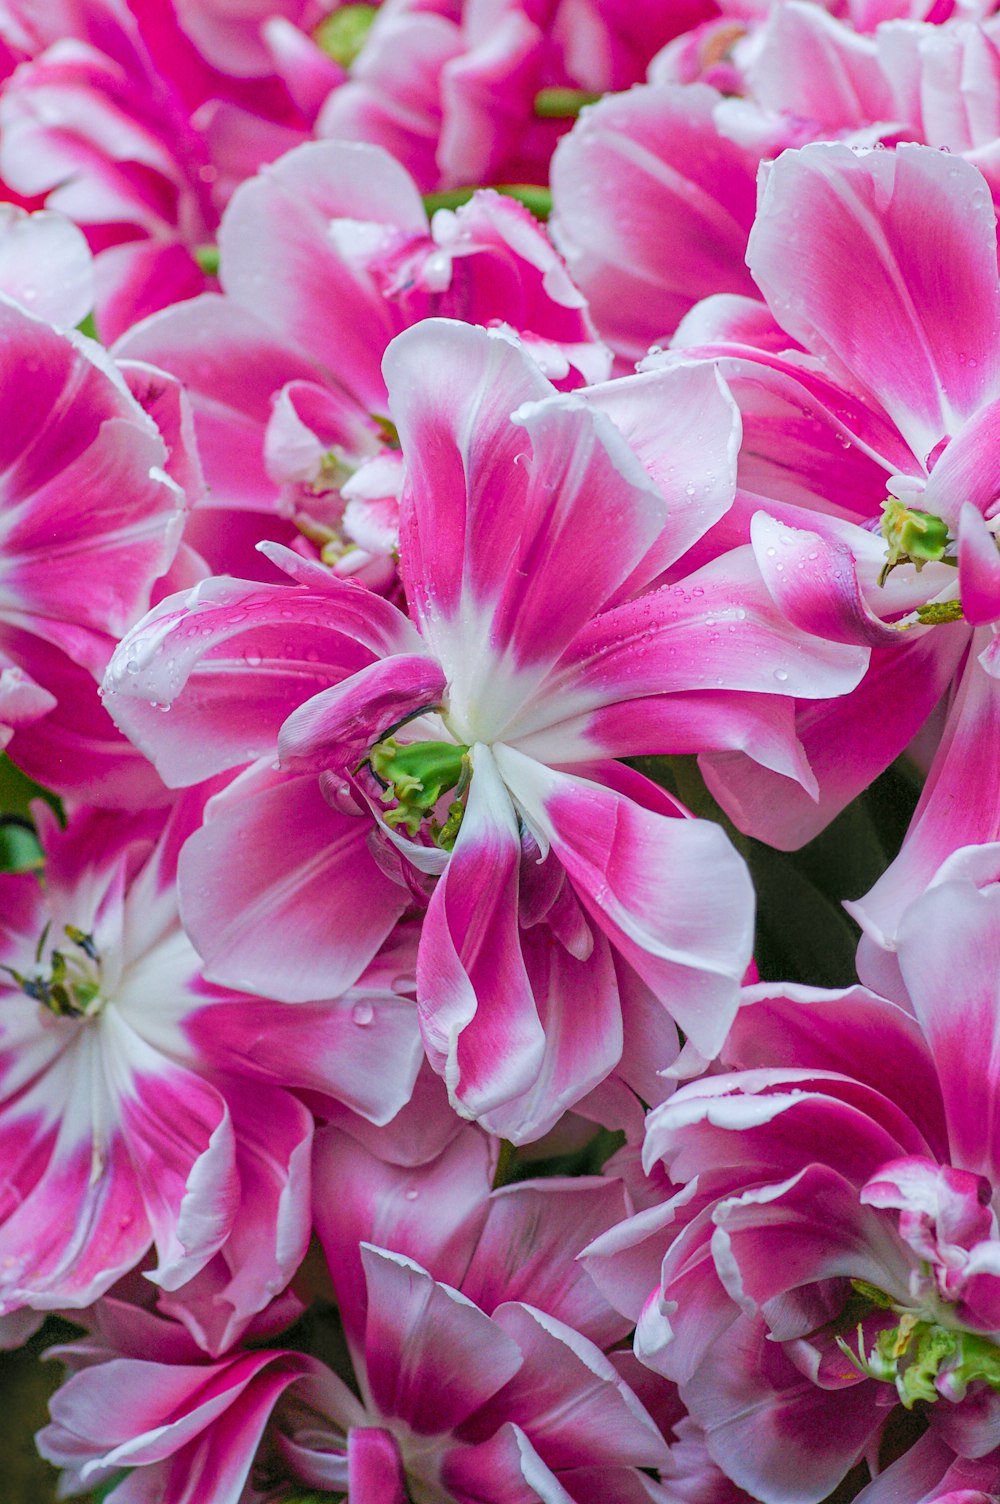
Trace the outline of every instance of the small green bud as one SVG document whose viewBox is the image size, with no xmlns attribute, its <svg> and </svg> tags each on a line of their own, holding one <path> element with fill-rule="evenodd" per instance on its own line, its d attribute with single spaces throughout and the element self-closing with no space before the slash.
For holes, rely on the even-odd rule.
<svg viewBox="0 0 1000 1504">
<path fill-rule="evenodd" d="M 220 255 L 219 246 L 212 244 L 205 244 L 194 248 L 193 256 L 200 269 L 208 276 L 217 276 L 220 268 Z"/>
<path fill-rule="evenodd" d="M 313 39 L 322 50 L 345 69 L 350 69 L 364 47 L 369 31 L 379 8 L 373 4 L 353 3 L 341 6 L 321 22 L 313 33 Z"/>
</svg>

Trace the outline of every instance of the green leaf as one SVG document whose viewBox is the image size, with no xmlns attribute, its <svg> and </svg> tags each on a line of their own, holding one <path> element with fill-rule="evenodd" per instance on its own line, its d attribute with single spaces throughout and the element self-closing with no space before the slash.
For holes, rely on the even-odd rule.
<svg viewBox="0 0 1000 1504">
<path fill-rule="evenodd" d="M 44 856 L 33 829 L 16 818 L 1 818 L 0 823 L 0 872 L 17 873 L 40 870 L 44 864 Z"/>
<path fill-rule="evenodd" d="M 62 819 L 62 807 L 58 798 L 22 773 L 5 754 L 0 754 L 0 816 L 12 815 L 30 823 L 30 803 L 37 798 L 43 798 Z"/>
</svg>

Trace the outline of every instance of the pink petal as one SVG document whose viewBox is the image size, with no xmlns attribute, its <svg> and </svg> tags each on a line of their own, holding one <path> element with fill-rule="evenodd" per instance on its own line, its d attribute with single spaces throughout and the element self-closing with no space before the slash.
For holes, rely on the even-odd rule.
<svg viewBox="0 0 1000 1504">
<path fill-rule="evenodd" d="M 525 357 L 507 341 L 472 329 L 433 321 L 399 338 L 385 358 L 393 408 L 408 459 L 409 484 L 401 503 L 401 550 L 408 591 L 432 644 L 441 636 L 443 656 L 453 657 L 457 648 L 437 622 L 456 618 L 463 595 L 467 612 L 488 615 L 490 645 L 526 664 L 551 662 L 584 622 L 620 587 L 658 534 L 665 516 L 665 505 L 613 425 L 575 398 L 560 397 L 525 407 L 511 423 L 513 410 L 546 394 Z M 432 387 L 426 373 L 430 362 L 441 375 Z M 532 461 L 525 465 L 525 428 L 532 448 Z M 582 536 L 594 541 L 581 555 Z"/>
<path fill-rule="evenodd" d="M 258 313 L 294 349 L 333 374 L 367 412 L 381 412 L 385 399 L 379 367 L 380 354 L 398 330 L 400 321 L 363 264 L 355 264 L 340 251 L 334 231 L 338 221 L 383 228 L 383 234 L 426 233 L 426 218 L 416 189 L 405 170 L 385 152 L 359 143 L 310 142 L 285 155 L 236 190 L 219 231 L 222 287 L 237 303 Z M 262 303 L 261 290 L 266 286 L 269 294 Z"/>
<path fill-rule="evenodd" d="M 368 1287 L 368 1314 L 365 1345 L 368 1383 L 373 1401 L 381 1413 L 404 1422 L 419 1435 L 439 1435 L 455 1428 L 508 1381 L 524 1362 L 518 1344 L 459 1292 L 432 1279 L 421 1267 L 405 1257 L 363 1243 L 361 1251 Z"/>
<path fill-rule="evenodd" d="M 836 362 L 879 399 L 921 460 L 947 435 L 956 434 L 967 417 L 995 392 L 1000 375 L 1000 352 L 992 332 L 1000 317 L 994 218 L 990 196 L 974 167 L 925 147 L 905 144 L 891 152 L 854 153 L 840 144 L 817 144 L 786 155 L 768 172 L 748 252 L 750 268 L 781 323 L 806 347 Z"/>
<path fill-rule="evenodd" d="M 970 501 L 961 507 L 959 530 L 959 584 L 963 616 L 976 627 L 995 621 L 1000 614 L 1000 554 L 995 533 L 987 527 L 980 512 Z"/>
<path fill-rule="evenodd" d="M 523 1366 L 469 1422 L 469 1431 L 488 1434 L 498 1422 L 512 1421 L 525 1429 L 542 1459 L 556 1472 L 592 1461 L 650 1467 L 666 1462 L 667 1446 L 651 1418 L 599 1348 L 565 1324 L 528 1305 L 512 1301 L 497 1308 L 493 1320 L 516 1341 L 524 1356 Z"/>
<path fill-rule="evenodd" d="M 871 890 L 851 910 L 870 934 L 891 938 L 908 904 L 925 890 L 943 861 L 962 846 L 991 842 L 1000 837 L 1000 804 L 994 789 L 995 774 L 992 760 L 983 758 L 982 748 L 992 746 L 1000 733 L 1000 685 L 974 656 L 979 652 L 992 653 L 992 640 L 984 627 L 976 633 L 949 710 L 944 733 L 901 850 Z M 952 646 L 964 647 L 968 630 L 956 624 L 933 628 L 934 635 L 945 631 L 958 640 Z"/>
<path fill-rule="evenodd" d="M 170 785 L 194 783 L 211 774 L 273 752 L 279 726 L 301 702 L 367 664 L 370 654 L 338 631 L 325 601 L 300 589 L 215 578 L 161 602 L 121 643 L 109 663 L 104 687 L 105 703 L 115 721 L 154 762 Z"/>
<path fill-rule="evenodd" d="M 473 1500 L 490 1500 L 494 1504 L 576 1504 L 574 1500 L 540 1457 L 528 1437 L 518 1425 L 507 1422 L 488 1440 L 477 1445 L 451 1448 L 444 1461 L 441 1478 L 457 1497 Z"/>
<path fill-rule="evenodd" d="M 271 397 L 292 380 L 315 380 L 316 370 L 308 359 L 263 323 L 257 312 L 211 293 L 170 307 L 130 329 L 115 345 L 116 357 L 144 361 L 168 371 L 181 380 L 191 400 L 200 455 L 213 504 L 245 507 L 272 513 L 277 503 L 276 486 L 265 471 L 263 439 L 271 410 Z"/>
<path fill-rule="evenodd" d="M 178 869 L 185 926 L 204 959 L 207 976 L 223 984 L 293 1003 L 339 994 L 352 986 L 389 934 L 408 903 L 408 894 L 384 875 L 368 852 L 369 821 L 341 814 L 326 804 L 314 776 L 285 779 L 262 773 L 256 777 L 256 788 L 213 804 L 208 822 L 185 846 Z M 276 924 L 285 940 L 279 953 L 273 944 Z"/>
<path fill-rule="evenodd" d="M 518 876 L 521 848 L 516 815 L 489 748 L 478 744 L 474 750 L 472 784 L 455 848 L 430 900 L 421 936 L 417 968 L 417 991 L 422 1033 L 430 1061 L 445 1077 L 450 1091 L 469 1115 L 485 1113 L 526 1090 L 535 1080 L 543 1058 L 544 1036 L 521 950 L 518 922 Z"/>
<path fill-rule="evenodd" d="M 994 963 L 1000 951 L 1000 890 L 994 885 L 979 891 L 971 883 L 955 881 L 936 885 L 907 910 L 897 930 L 897 954 L 917 1017 L 927 1037 L 936 1064 L 945 1104 L 953 1164 L 988 1175 L 992 1182 L 1000 1181 L 998 1145 L 996 1063 L 1000 1058 L 1000 1017 L 997 1006 L 997 970 Z M 973 1057 L 980 1065 L 970 1073 L 968 1063 Z M 954 1008 L 954 998 L 961 997 L 961 1010 Z"/>
<path fill-rule="evenodd" d="M 772 771 L 740 753 L 709 752 L 698 761 L 711 792 L 741 830 L 785 851 L 796 849 L 824 829 L 830 821 L 907 747 L 947 688 L 961 660 L 968 632 L 958 623 L 905 636 L 898 648 L 874 653 L 870 669 L 853 692 L 836 699 L 796 707 L 796 727 L 819 793 L 784 775 L 782 769 Z M 906 694 L 899 693 L 898 685 L 906 684 Z"/>
<path fill-rule="evenodd" d="M 623 955 L 659 997 L 697 1047 L 710 1058 L 721 1044 L 735 1010 L 737 980 L 746 969 L 751 947 L 752 890 L 745 869 L 719 828 L 704 822 L 663 819 L 611 790 L 543 767 L 508 747 L 497 748 L 498 765 L 533 829 L 550 843 L 585 906 Z M 663 876 L 684 873 L 668 886 Z"/>
<path fill-rule="evenodd" d="M 754 218 L 756 158 L 718 133 L 713 115 L 721 97 L 705 85 L 640 87 L 605 100 L 586 112 L 556 151 L 551 169 L 555 208 L 552 232 L 575 280 L 586 295 L 598 330 L 620 354 L 634 362 L 656 340 L 668 337 L 691 305 L 712 292 L 753 292 L 744 264 L 747 232 Z"/>
<path fill-rule="evenodd" d="M 623 1188 L 619 1181 L 589 1178 L 552 1178 L 503 1187 L 491 1197 L 486 1222 L 462 1282 L 463 1291 L 489 1314 L 503 1302 L 527 1300 L 603 1348 L 621 1339 L 628 1323 L 610 1308 L 577 1258 L 582 1249 L 626 1214 Z"/>
<path fill-rule="evenodd" d="M 247 997 L 232 1001 L 220 1000 L 193 1013 L 184 1026 L 204 1057 L 240 1074 L 333 1098 L 373 1122 L 384 1125 L 409 1101 L 423 1053 L 413 1001 L 396 995 L 387 987 L 366 986 L 363 975 L 358 985 L 342 997 L 327 1003 L 284 1005 Z"/>
<path fill-rule="evenodd" d="M 434 709 L 441 703 L 447 681 L 439 664 L 429 657 L 412 655 L 383 658 L 339 684 L 312 696 L 286 719 L 278 736 L 278 753 L 283 768 L 295 771 L 352 765 L 393 727 L 420 711 Z"/>
<path fill-rule="evenodd" d="M 4 294 L 47 321 L 70 328 L 79 324 L 94 307 L 94 293 L 92 257 L 82 232 L 64 216 L 45 210 L 30 214 L 10 203 L 4 203 L 0 215 L 0 287 Z"/>
<path fill-rule="evenodd" d="M 622 1054 L 622 1020 L 618 986 L 611 949 L 604 935 L 597 933 L 589 957 L 579 960 L 557 940 L 546 924 L 521 933 L 520 945 L 545 1037 L 543 1058 L 534 1081 L 528 1090 L 482 1116 L 480 1121 L 488 1131 L 520 1144 L 540 1137 L 552 1127 L 560 1116 L 613 1071 Z"/>
<path fill-rule="evenodd" d="M 731 506 L 736 482 L 736 465 L 741 433 L 739 411 L 716 368 L 708 363 L 680 366 L 618 379 L 587 390 L 587 402 L 606 414 L 620 430 L 667 501 L 667 516 L 658 538 L 622 591 L 627 595 L 648 584 L 686 553 Z"/>
<path fill-rule="evenodd" d="M 328 1129 L 317 1135 L 315 1156 L 316 1222 L 349 1340 L 357 1345 L 363 1329 L 367 1297 L 359 1247 L 364 1242 L 392 1248 L 434 1271 L 437 1277 L 457 1286 L 461 1284 L 487 1208 L 492 1170 L 486 1136 L 465 1125 L 439 1155 L 423 1166 L 398 1166 L 378 1157 L 338 1130 Z"/>
<path fill-rule="evenodd" d="M 766 1328 L 744 1318 L 716 1341 L 705 1364 L 682 1391 L 690 1411 L 704 1428 L 710 1456 L 739 1486 L 757 1497 L 779 1498 L 787 1504 L 817 1504 L 833 1490 L 858 1459 L 881 1423 L 884 1412 L 874 1404 L 870 1386 L 861 1382 L 832 1392 L 819 1387 L 790 1362 L 780 1345 L 766 1340 Z"/>
<path fill-rule="evenodd" d="M 348 1435 L 348 1485 L 351 1497 L 358 1504 L 408 1504 L 408 1496 L 402 1460 L 396 1440 L 388 1430 L 364 1427 L 353 1427 Z"/>
</svg>

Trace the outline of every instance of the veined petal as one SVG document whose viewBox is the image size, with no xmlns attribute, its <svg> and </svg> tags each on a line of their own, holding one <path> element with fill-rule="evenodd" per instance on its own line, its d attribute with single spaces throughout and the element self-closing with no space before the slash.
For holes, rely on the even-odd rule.
<svg viewBox="0 0 1000 1504">
<path fill-rule="evenodd" d="M 460 1292 L 431 1278 L 419 1265 L 401 1255 L 364 1243 L 360 1249 L 367 1282 L 368 1310 L 365 1347 L 368 1384 L 374 1402 L 382 1414 L 403 1421 L 419 1435 L 440 1435 L 461 1424 L 512 1377 L 524 1360 L 517 1343 Z"/>
<path fill-rule="evenodd" d="M 409 893 L 385 876 L 368 851 L 369 820 L 341 814 L 325 802 L 314 775 L 286 779 L 262 770 L 250 785 L 243 781 L 210 807 L 208 822 L 190 838 L 181 855 L 179 869 L 182 917 L 212 981 L 288 1002 L 305 1002 L 342 993 L 353 985 L 390 933 L 409 902 Z M 280 951 L 273 944 L 276 924 L 285 939 Z"/>
<path fill-rule="evenodd" d="M 113 654 L 104 683 L 105 705 L 115 721 L 151 760 L 171 786 L 196 782 L 216 772 L 272 753 L 278 728 L 291 711 L 321 690 L 351 675 L 370 661 L 370 650 L 347 632 L 341 630 L 327 601 L 304 589 L 216 578 L 163 601 L 125 637 Z"/>
<path fill-rule="evenodd" d="M 278 736 L 278 755 L 284 769 L 299 771 L 327 766 L 349 767 L 392 727 L 415 713 L 435 707 L 442 698 L 446 681 L 440 665 L 429 656 L 401 655 L 380 659 L 342 682 L 318 693 L 297 708 L 284 722 Z"/>
<path fill-rule="evenodd" d="M 518 874 L 522 848 L 515 813 L 490 749 L 479 744 L 472 749 L 473 776 L 467 804 L 452 856 L 432 895 L 422 929 L 417 967 L 417 995 L 423 1036 L 430 1061 L 445 1077 L 451 1096 L 465 1114 L 480 1115 L 522 1093 L 534 1082 L 544 1055 L 544 1034 L 521 949 L 518 921 Z"/>
<path fill-rule="evenodd" d="M 655 814 L 614 790 L 545 767 L 513 749 L 502 745 L 496 749 L 497 765 L 532 830 L 547 842 L 566 869 L 582 902 L 636 971 L 662 1000 L 696 1047 L 711 1059 L 723 1041 L 736 1007 L 738 982 L 750 961 L 753 903 L 752 886 L 743 864 L 720 829 L 708 822 L 675 820 Z"/>
<path fill-rule="evenodd" d="M 765 175 L 760 205 L 748 250 L 748 264 L 780 322 L 805 346 L 845 369 L 883 404 L 920 460 L 927 456 L 943 436 L 956 434 L 968 416 L 995 395 L 1000 374 L 1000 349 L 994 332 L 1000 323 L 994 214 L 988 189 L 974 166 L 924 146 L 905 144 L 890 152 L 856 153 L 839 144 L 820 143 L 783 155 Z"/>
</svg>

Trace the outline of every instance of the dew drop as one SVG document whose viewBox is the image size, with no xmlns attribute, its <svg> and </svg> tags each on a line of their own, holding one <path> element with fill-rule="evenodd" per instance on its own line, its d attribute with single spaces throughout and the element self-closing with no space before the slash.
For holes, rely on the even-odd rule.
<svg viewBox="0 0 1000 1504">
<path fill-rule="evenodd" d="M 774 671 L 774 677 L 777 682 L 786 682 L 788 678 L 788 673 L 782 669 L 778 669 Z"/>
<path fill-rule="evenodd" d="M 371 1024 L 374 1018 L 374 1008 L 369 1002 L 357 1002 L 352 1009 L 352 1019 L 354 1023 L 360 1027 L 366 1027 Z"/>
</svg>

